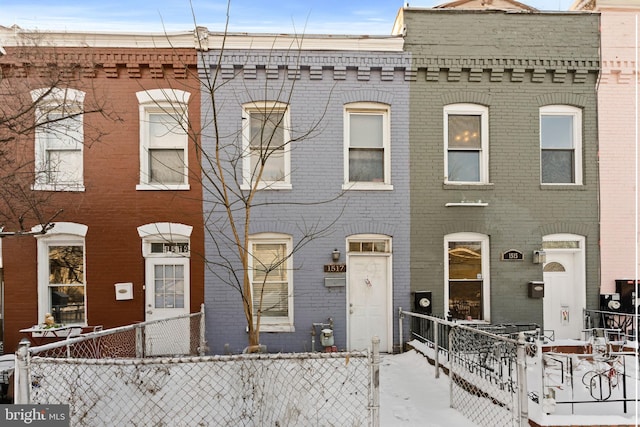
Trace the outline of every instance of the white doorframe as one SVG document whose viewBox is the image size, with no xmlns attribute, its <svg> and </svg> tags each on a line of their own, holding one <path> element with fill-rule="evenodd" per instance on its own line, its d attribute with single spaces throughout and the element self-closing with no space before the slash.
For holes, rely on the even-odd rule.
<svg viewBox="0 0 640 427">
<path fill-rule="evenodd" d="M 353 335 L 351 317 L 352 304 L 354 303 L 351 299 L 355 293 L 352 289 L 352 285 L 356 285 L 350 279 L 350 274 L 355 261 L 359 258 L 370 257 L 383 258 L 386 263 L 386 288 L 384 294 L 383 312 L 378 314 L 384 318 L 384 332 L 387 336 L 382 336 L 378 335 L 380 339 L 380 351 L 389 353 L 393 352 L 393 278 L 392 270 L 393 266 L 392 253 L 392 238 L 386 235 L 368 234 L 362 234 L 347 237 L 347 250 L 346 261 L 347 265 L 346 302 L 346 316 L 347 344 L 348 350 L 354 350 L 352 347 L 356 339 Z M 349 251 L 350 244 L 356 242 L 383 242 L 386 246 L 386 252 L 364 251 Z M 370 348 L 370 340 L 372 337 L 366 337 L 369 341 L 368 348 Z"/>
<path fill-rule="evenodd" d="M 571 316 L 578 316 L 579 325 L 583 325 L 583 311 L 586 307 L 586 251 L 585 244 L 586 240 L 584 236 L 572 234 L 554 234 L 543 236 L 543 247 L 546 254 L 546 261 L 543 268 L 549 266 L 550 263 L 555 262 L 554 255 L 571 256 L 572 262 L 572 271 L 568 272 L 570 281 L 572 301 L 566 303 L 571 311 Z M 545 311 L 556 308 L 560 319 L 561 306 L 552 308 L 545 305 L 543 300 L 543 320 L 548 320 L 552 314 Z M 582 327 L 573 324 L 570 338 L 582 338 L 579 336 L 575 336 L 579 328 L 581 333 Z M 551 289 L 545 285 L 545 297 L 550 295 Z M 544 329 L 550 329 L 553 323 L 550 325 L 545 322 Z M 566 338 L 562 332 L 558 332 L 558 338 Z"/>
<path fill-rule="evenodd" d="M 189 314 L 190 309 L 190 238 L 192 227 L 183 224 L 171 223 L 153 223 L 138 227 L 138 231 L 142 241 L 142 253 L 145 259 L 145 282 L 144 303 L 145 321 L 161 320 Z M 165 322 L 149 324 L 145 329 L 145 348 L 148 355 L 188 354 L 190 346 L 190 320 L 186 317 L 173 321 L 169 326 Z M 171 329 L 172 337 L 168 339 L 168 329 Z"/>
</svg>

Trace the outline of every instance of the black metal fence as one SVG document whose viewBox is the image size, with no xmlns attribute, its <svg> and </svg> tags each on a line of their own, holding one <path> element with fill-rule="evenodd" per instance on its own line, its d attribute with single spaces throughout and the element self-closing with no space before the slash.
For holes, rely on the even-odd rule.
<svg viewBox="0 0 640 427">
<path fill-rule="evenodd" d="M 523 324 L 495 325 L 479 323 L 462 323 L 423 314 L 408 312 L 399 309 L 400 339 L 404 340 L 403 322 L 406 316 L 410 316 L 409 340 L 416 340 L 424 344 L 432 353 L 427 355 L 434 360 L 436 379 L 443 367 L 449 375 L 451 406 L 479 425 L 486 426 L 525 426 L 528 422 L 527 412 L 528 403 L 526 369 L 527 348 L 540 333 L 540 328 L 533 324 Z"/>
</svg>

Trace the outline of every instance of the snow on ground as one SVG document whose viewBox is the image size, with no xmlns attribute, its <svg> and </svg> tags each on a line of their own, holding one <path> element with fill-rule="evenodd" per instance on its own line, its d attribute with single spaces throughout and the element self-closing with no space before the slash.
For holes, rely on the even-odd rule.
<svg viewBox="0 0 640 427">
<path fill-rule="evenodd" d="M 422 354 L 413 350 L 400 354 L 381 354 L 380 373 L 380 427 L 387 427 L 478 427 L 460 413 L 450 407 L 450 398 L 448 377 L 441 372 L 439 379 L 435 379 L 435 369 Z"/>
<path fill-rule="evenodd" d="M 450 406 L 449 377 L 441 372 L 439 378 L 435 379 L 435 369 L 421 353 L 412 350 L 401 354 L 381 354 L 380 373 L 380 427 L 403 427 L 407 426 L 426 427 L 479 427 Z M 548 415 L 540 414 L 540 409 L 529 401 L 529 414 L 541 425 L 589 426 L 594 424 L 601 425 L 640 425 L 638 402 L 630 402 L 628 414 L 613 415 Z M 529 361 L 528 365 L 529 389 L 541 387 L 532 379 L 541 374 Z M 634 394 L 638 396 L 640 380 Z M 638 365 L 636 365 L 629 370 L 638 371 Z M 630 378 L 635 377 L 631 372 L 627 372 Z"/>
</svg>

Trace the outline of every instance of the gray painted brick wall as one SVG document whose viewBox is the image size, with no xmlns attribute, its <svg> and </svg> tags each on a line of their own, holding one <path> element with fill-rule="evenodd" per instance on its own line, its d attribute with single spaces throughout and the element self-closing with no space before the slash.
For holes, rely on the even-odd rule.
<svg viewBox="0 0 640 427">
<path fill-rule="evenodd" d="M 404 9 L 404 19 L 407 29 L 405 50 L 411 54 L 418 75 L 411 83 L 411 286 L 412 290 L 431 290 L 434 294 L 434 313 L 444 316 L 444 236 L 449 233 L 468 231 L 490 235 L 491 279 L 491 320 L 496 323 L 531 322 L 542 324 L 542 300 L 527 298 L 527 281 L 542 280 L 542 267 L 531 263 L 531 251 L 541 248 L 542 236 L 554 233 L 572 233 L 586 236 L 587 306 L 597 308 L 599 288 L 598 266 L 599 262 L 598 233 L 596 95 L 595 87 L 599 65 L 598 46 L 598 16 L 590 14 L 540 14 Z M 489 185 L 444 185 L 443 106 L 457 102 L 479 103 L 489 107 Z M 539 107 L 548 104 L 571 104 L 583 109 L 583 165 L 584 185 L 578 187 L 560 186 L 552 188 L 540 186 Z M 501 252 L 511 249 L 521 250 L 525 256 L 524 262 L 499 262 Z M 445 203 L 479 199 L 488 203 L 487 207 L 445 207 Z"/>
</svg>

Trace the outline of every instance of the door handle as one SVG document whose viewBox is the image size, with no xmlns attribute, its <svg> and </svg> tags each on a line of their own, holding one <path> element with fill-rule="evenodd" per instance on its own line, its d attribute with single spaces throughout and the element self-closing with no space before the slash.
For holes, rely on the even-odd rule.
<svg viewBox="0 0 640 427">
<path fill-rule="evenodd" d="M 147 314 L 151 315 L 153 312 L 151 310 L 147 310 L 146 313 Z"/>
</svg>

